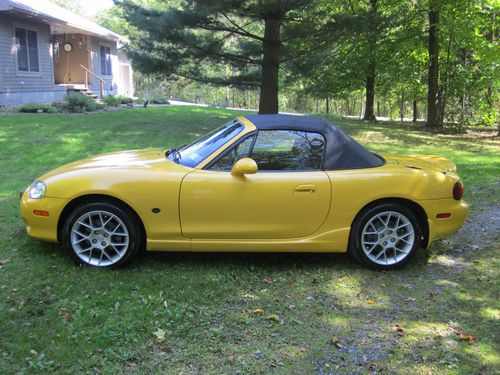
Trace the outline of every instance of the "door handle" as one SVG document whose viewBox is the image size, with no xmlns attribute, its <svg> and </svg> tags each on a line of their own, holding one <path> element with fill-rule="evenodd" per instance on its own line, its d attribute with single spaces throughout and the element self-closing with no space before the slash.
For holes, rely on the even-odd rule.
<svg viewBox="0 0 500 375">
<path fill-rule="evenodd" d="M 298 185 L 294 188 L 294 192 L 303 193 L 314 193 L 316 189 L 316 185 L 312 184 L 305 184 L 303 185 Z"/>
</svg>

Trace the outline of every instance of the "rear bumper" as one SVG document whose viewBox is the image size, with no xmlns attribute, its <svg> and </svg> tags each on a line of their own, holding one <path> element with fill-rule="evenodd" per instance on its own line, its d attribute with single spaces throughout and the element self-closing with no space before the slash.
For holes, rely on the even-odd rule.
<svg viewBox="0 0 500 375">
<path fill-rule="evenodd" d="M 67 202 L 66 199 L 51 198 L 45 197 L 41 199 L 30 199 L 25 192 L 21 198 L 21 213 L 25 223 L 27 234 L 31 237 L 42 240 L 52 242 L 58 242 L 58 236 L 57 229 L 59 217 Z M 48 211 L 48 216 L 38 216 L 33 212 L 36 210 Z"/>
<path fill-rule="evenodd" d="M 438 239 L 456 232 L 462 227 L 468 214 L 469 208 L 467 204 L 462 200 L 458 201 L 452 198 L 447 199 L 443 199 L 419 201 L 418 203 L 423 207 L 426 212 L 428 219 L 429 232 L 428 245 L 429 247 L 434 240 Z M 436 215 L 449 212 L 450 216 L 446 218 L 437 218 Z"/>
</svg>

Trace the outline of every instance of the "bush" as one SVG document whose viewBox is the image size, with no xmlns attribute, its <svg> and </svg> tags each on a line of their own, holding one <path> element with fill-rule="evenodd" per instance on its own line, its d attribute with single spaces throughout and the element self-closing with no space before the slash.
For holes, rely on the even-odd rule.
<svg viewBox="0 0 500 375">
<path fill-rule="evenodd" d="M 109 106 L 114 106 L 114 107 L 118 106 L 122 104 L 128 104 L 133 102 L 134 101 L 130 98 L 124 96 L 116 95 L 109 95 L 105 97 L 104 96 L 103 101 L 104 103 Z"/>
<path fill-rule="evenodd" d="M 121 101 L 119 97 L 114 95 L 110 95 L 103 97 L 102 101 L 106 104 L 106 105 L 115 107 L 120 105 L 121 103 Z"/>
<path fill-rule="evenodd" d="M 19 108 L 19 112 L 28 113 L 36 113 L 40 112 L 47 113 L 56 113 L 57 109 L 50 105 L 45 104 L 33 103 L 26 103 L 28 104 L 21 105 Z"/>
<path fill-rule="evenodd" d="M 74 92 L 67 94 L 65 99 L 67 103 L 66 108 L 69 112 L 81 113 L 86 112 L 91 112 L 100 109 L 96 102 L 92 98 L 85 95 L 81 93 Z"/>
<path fill-rule="evenodd" d="M 119 96 L 121 100 L 121 104 L 128 104 L 133 103 L 133 99 L 128 97 L 123 96 Z"/>
<path fill-rule="evenodd" d="M 160 97 L 155 97 L 150 100 L 150 103 L 157 104 L 170 104 L 169 100 L 165 97 L 159 96 Z"/>
</svg>

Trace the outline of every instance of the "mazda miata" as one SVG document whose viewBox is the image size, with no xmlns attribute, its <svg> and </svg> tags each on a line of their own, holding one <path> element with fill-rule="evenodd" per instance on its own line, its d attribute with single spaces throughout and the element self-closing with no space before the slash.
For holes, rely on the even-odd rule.
<svg viewBox="0 0 500 375">
<path fill-rule="evenodd" d="M 405 265 L 419 248 L 426 248 L 436 239 L 456 232 L 464 223 L 468 210 L 467 204 L 462 200 L 463 186 L 453 162 L 439 156 L 391 156 L 372 153 L 334 126 L 322 120 L 303 116 L 279 115 L 249 115 L 239 117 L 189 145 L 167 150 L 136 150 L 110 153 L 71 163 L 46 173 L 21 193 L 21 208 L 28 235 L 38 239 L 61 243 L 77 263 L 98 267 L 116 268 L 128 262 L 143 248 L 149 251 L 314 252 L 348 253 L 361 263 L 373 268 L 390 269 Z"/>
</svg>

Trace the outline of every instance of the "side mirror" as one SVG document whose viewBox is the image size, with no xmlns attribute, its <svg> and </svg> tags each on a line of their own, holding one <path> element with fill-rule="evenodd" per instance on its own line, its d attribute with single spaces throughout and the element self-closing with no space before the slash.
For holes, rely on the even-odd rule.
<svg viewBox="0 0 500 375">
<path fill-rule="evenodd" d="M 247 157 L 239 160 L 234 164 L 232 169 L 231 174 L 235 176 L 243 176 L 246 174 L 253 174 L 257 173 L 258 169 L 258 167 L 256 163 L 253 159 Z"/>
</svg>

